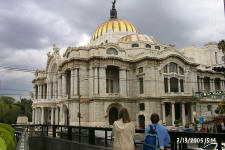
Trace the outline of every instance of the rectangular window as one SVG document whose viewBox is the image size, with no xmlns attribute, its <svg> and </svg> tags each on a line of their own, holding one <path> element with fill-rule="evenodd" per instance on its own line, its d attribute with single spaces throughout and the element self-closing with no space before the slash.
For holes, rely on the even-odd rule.
<svg viewBox="0 0 225 150">
<path fill-rule="evenodd" d="M 138 67 L 139 73 L 143 73 L 143 67 L 140 67 L 139 69 Z"/>
<path fill-rule="evenodd" d="M 106 79 L 106 93 L 109 93 L 109 79 Z"/>
<path fill-rule="evenodd" d="M 139 78 L 139 84 L 140 94 L 143 94 L 144 92 L 143 78 Z"/>
<path fill-rule="evenodd" d="M 171 78 L 170 79 L 170 88 L 171 92 L 178 92 L 178 79 L 174 77 L 173 77 Z"/>
<path fill-rule="evenodd" d="M 198 92 L 200 91 L 200 83 L 199 76 L 197 76 L 197 80 Z"/>
<path fill-rule="evenodd" d="M 168 93 L 168 78 L 164 78 L 164 87 L 165 93 Z"/>
<path fill-rule="evenodd" d="M 140 103 L 139 105 L 140 111 L 145 110 L 145 104 L 144 103 Z"/>
<path fill-rule="evenodd" d="M 184 90 L 183 79 L 180 79 L 180 91 L 183 92 L 184 92 Z"/>
</svg>

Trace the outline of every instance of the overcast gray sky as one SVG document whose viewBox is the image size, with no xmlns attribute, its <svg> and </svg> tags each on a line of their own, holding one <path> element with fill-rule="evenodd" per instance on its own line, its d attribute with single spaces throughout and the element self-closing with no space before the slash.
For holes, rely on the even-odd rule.
<svg viewBox="0 0 225 150">
<path fill-rule="evenodd" d="M 39 68 L 44 69 L 46 64 L 46 53 L 51 50 L 54 43 L 64 51 L 69 46 L 78 46 L 86 44 L 89 40 L 91 35 L 99 25 L 109 19 L 109 12 L 112 0 L 35 0 L 2 0 L 0 7 L 0 65 L 31 69 L 35 69 Z M 117 0 L 116 7 L 118 11 L 118 18 L 127 20 L 135 25 L 139 32 L 152 36 L 161 43 L 168 44 L 175 44 L 177 49 L 193 45 L 202 46 L 205 42 L 212 41 L 218 41 L 225 38 L 225 22 L 224 15 L 223 0 Z M 27 95 L 33 90 L 33 86 L 31 82 L 34 74 L 15 71 L 11 71 L 0 68 L 0 94 L 23 94 Z M 7 89 L 19 89 L 24 91 L 5 90 Z"/>
</svg>

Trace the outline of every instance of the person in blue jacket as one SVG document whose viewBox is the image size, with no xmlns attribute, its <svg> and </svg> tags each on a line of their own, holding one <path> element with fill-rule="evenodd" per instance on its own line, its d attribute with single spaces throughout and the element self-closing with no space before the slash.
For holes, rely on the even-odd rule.
<svg viewBox="0 0 225 150">
<path fill-rule="evenodd" d="M 170 141 L 170 137 L 166 128 L 162 125 L 158 124 L 159 120 L 159 115 L 155 113 L 153 113 L 150 118 L 152 123 L 153 128 L 156 130 L 158 137 L 158 138 L 160 149 L 164 149 L 164 147 L 169 145 Z M 147 126 L 145 130 L 145 137 L 149 134 L 150 128 L 150 126 Z"/>
</svg>

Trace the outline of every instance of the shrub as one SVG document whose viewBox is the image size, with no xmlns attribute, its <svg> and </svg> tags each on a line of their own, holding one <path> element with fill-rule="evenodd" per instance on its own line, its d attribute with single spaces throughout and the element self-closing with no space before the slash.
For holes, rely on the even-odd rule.
<svg viewBox="0 0 225 150">
<path fill-rule="evenodd" d="M 4 145 L 6 146 L 6 150 L 15 150 L 16 148 L 16 140 L 14 134 L 14 129 L 9 125 L 4 124 L 0 124 L 0 137 L 4 142 L 5 144 Z"/>
<path fill-rule="evenodd" d="M 14 135 L 14 127 L 13 129 L 10 125 L 6 124 L 0 123 L 0 128 L 3 128 L 7 130 Z"/>
<path fill-rule="evenodd" d="M 4 140 L 0 137 L 0 150 L 6 150 L 6 145 Z"/>
</svg>

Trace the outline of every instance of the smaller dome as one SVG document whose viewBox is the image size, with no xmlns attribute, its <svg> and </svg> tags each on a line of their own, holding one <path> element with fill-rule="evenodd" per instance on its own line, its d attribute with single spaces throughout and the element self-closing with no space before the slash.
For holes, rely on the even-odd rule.
<svg viewBox="0 0 225 150">
<path fill-rule="evenodd" d="M 119 39 L 121 40 L 118 41 L 123 42 L 137 42 L 141 41 L 153 43 L 155 44 L 158 43 L 153 37 L 145 35 L 146 34 L 129 34 L 131 35 L 127 35 Z"/>
</svg>

